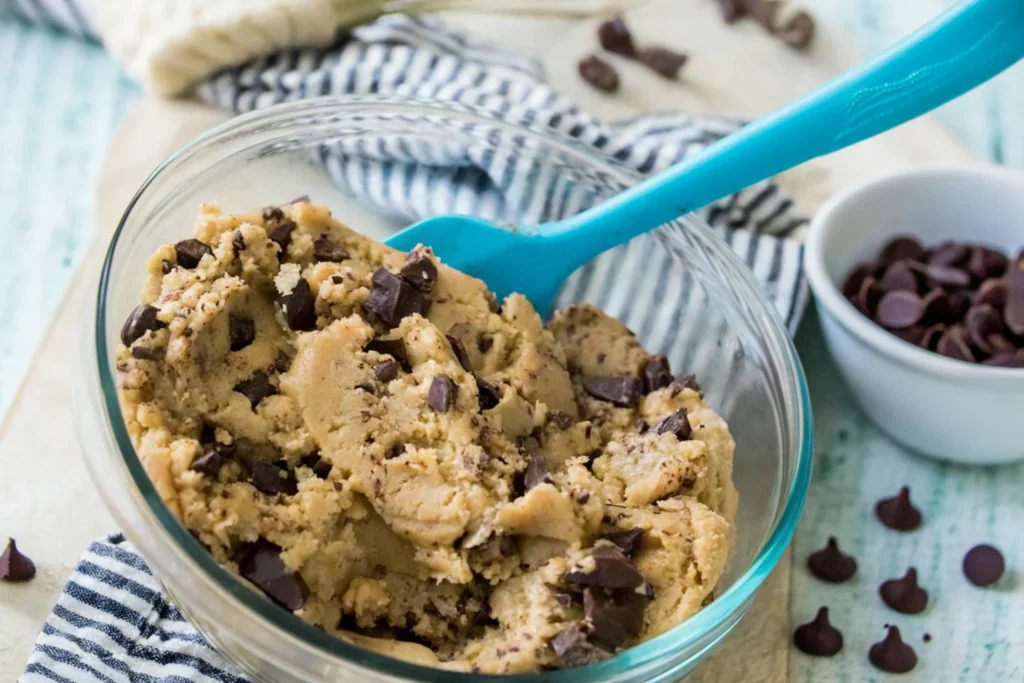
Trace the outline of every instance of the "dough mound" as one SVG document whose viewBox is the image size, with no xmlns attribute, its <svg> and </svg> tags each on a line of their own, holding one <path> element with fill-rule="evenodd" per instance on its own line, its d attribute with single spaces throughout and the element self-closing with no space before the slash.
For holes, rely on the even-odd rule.
<svg viewBox="0 0 1024 683">
<path fill-rule="evenodd" d="M 623 325 L 588 304 L 558 312 L 547 328 L 527 299 L 515 294 L 499 304 L 481 281 L 440 264 L 427 247 L 407 255 L 367 239 L 333 219 L 328 208 L 299 201 L 249 214 L 226 215 L 213 203 L 201 206 L 192 238 L 161 247 L 151 256 L 140 304 L 123 328 L 118 370 L 123 414 L 137 451 L 164 502 L 219 562 L 276 603 L 342 639 L 400 659 L 448 669 L 497 673 L 533 672 L 596 662 L 683 623 L 712 599 L 730 554 L 737 500 L 732 480 L 733 442 L 725 422 L 706 405 L 693 380 L 672 380 L 663 358 L 649 355 Z"/>
</svg>

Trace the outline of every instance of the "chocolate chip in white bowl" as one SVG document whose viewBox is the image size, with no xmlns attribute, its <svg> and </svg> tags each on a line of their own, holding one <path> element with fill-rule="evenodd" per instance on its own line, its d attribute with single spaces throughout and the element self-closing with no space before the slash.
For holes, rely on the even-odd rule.
<svg viewBox="0 0 1024 683">
<path fill-rule="evenodd" d="M 907 291 L 897 290 L 888 292 L 880 299 L 875 315 L 876 322 L 883 327 L 893 330 L 906 328 L 917 324 L 923 318 L 924 310 L 921 298 L 915 293 Z"/>
<path fill-rule="evenodd" d="M 884 264 L 888 265 L 897 261 L 906 260 L 921 261 L 925 258 L 927 251 L 918 239 L 914 237 L 906 235 L 899 235 L 889 240 L 883 247 L 880 254 L 880 261 Z"/>
</svg>

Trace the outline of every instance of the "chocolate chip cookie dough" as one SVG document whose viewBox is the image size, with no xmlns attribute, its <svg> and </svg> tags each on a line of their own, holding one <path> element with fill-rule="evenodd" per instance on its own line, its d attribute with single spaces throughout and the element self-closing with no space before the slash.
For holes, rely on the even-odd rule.
<svg viewBox="0 0 1024 683">
<path fill-rule="evenodd" d="M 729 555 L 738 496 L 732 482 L 733 442 L 725 422 L 705 404 L 693 377 L 673 378 L 665 358 L 648 354 L 622 324 L 585 304 L 559 312 L 547 327 L 526 299 L 514 294 L 499 304 L 481 281 L 443 266 L 427 247 L 405 255 L 362 236 L 333 219 L 327 208 L 301 201 L 251 214 L 225 215 L 213 204 L 202 205 L 192 238 L 161 247 L 150 259 L 141 301 L 124 324 L 117 368 L 124 416 L 137 451 L 163 500 L 218 561 L 282 607 L 338 636 L 372 650 L 424 665 L 492 673 L 528 672 L 593 663 L 675 627 L 712 600 Z"/>
</svg>

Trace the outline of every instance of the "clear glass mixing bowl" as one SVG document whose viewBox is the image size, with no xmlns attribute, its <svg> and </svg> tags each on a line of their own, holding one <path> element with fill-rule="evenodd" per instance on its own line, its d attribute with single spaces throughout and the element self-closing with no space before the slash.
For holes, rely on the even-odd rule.
<svg viewBox="0 0 1024 683">
<path fill-rule="evenodd" d="M 377 655 L 331 637 L 276 606 L 222 569 L 166 508 L 139 461 L 122 422 L 115 381 L 114 356 L 122 323 L 137 302 L 146 258 L 157 246 L 189 235 L 197 204 L 215 199 L 228 211 L 249 210 L 308 194 L 354 228 L 381 239 L 404 225 L 380 211 L 369 209 L 332 182 L 316 158 L 325 143 L 358 150 L 361 138 L 391 133 L 435 143 L 456 141 L 508 155 L 512 162 L 525 155 L 550 161 L 599 200 L 639 180 L 633 172 L 568 138 L 495 119 L 494 115 L 435 103 L 391 98 L 309 100 L 275 107 L 233 119 L 201 136 L 171 157 L 152 174 L 130 203 L 110 244 L 83 334 L 84 357 L 76 397 L 76 424 L 94 483 L 128 539 L 138 548 L 183 613 L 229 658 L 258 681 L 278 683 L 325 681 L 468 681 L 472 676 L 417 666 Z M 629 325 L 647 349 L 668 354 L 675 372 L 695 372 L 711 405 L 728 420 L 736 442 L 735 481 L 740 493 L 736 553 L 712 603 L 679 627 L 605 662 L 587 668 L 505 677 L 511 681 L 676 681 L 688 674 L 737 623 L 792 538 L 807 491 L 812 454 L 810 409 L 803 373 L 785 329 L 746 268 L 704 222 L 690 215 L 634 240 L 616 256 L 642 277 L 616 281 L 602 277 L 603 265 L 584 267 L 563 288 L 559 304 L 590 300 Z M 655 306 L 633 306 L 636 301 L 655 301 Z"/>
</svg>

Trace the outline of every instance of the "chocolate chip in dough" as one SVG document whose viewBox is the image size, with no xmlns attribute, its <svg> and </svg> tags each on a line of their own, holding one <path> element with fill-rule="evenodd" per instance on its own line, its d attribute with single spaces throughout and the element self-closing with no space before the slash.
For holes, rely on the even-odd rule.
<svg viewBox="0 0 1024 683">
<path fill-rule="evenodd" d="M 438 269 L 428 254 L 420 250 L 408 253 L 405 263 L 400 272 L 401 276 L 408 280 L 412 285 L 425 294 L 432 293 L 438 278 Z"/>
<path fill-rule="evenodd" d="M 254 461 L 251 470 L 251 483 L 258 490 L 269 495 L 280 493 L 294 495 L 297 491 L 297 482 L 293 472 L 277 465 L 261 461 Z"/>
<path fill-rule="evenodd" d="M 301 463 L 310 468 L 319 479 L 327 479 L 333 468 L 330 462 L 324 459 L 318 453 L 314 453 L 301 458 Z"/>
<path fill-rule="evenodd" d="M 889 626 L 885 639 L 872 645 L 869 651 L 869 660 L 873 666 L 888 673 L 907 673 L 916 666 L 917 658 L 914 650 L 901 639 L 899 629 L 895 626 Z"/>
<path fill-rule="evenodd" d="M 528 491 L 538 485 L 545 483 L 552 483 L 553 481 L 548 472 L 546 462 L 543 456 L 539 455 L 534 455 L 529 458 L 527 469 L 525 471 L 523 481 L 525 491 Z"/>
<path fill-rule="evenodd" d="M 688 55 L 663 47 L 649 47 L 640 51 L 637 56 L 638 60 L 663 77 L 670 79 L 677 79 L 679 73 L 688 60 Z"/>
<path fill-rule="evenodd" d="M 408 315 L 416 314 L 425 315 L 429 308 L 430 303 L 417 288 L 412 285 L 404 278 L 393 274 L 382 267 L 376 270 L 372 277 L 372 285 L 366 307 L 380 318 L 387 325 L 396 326 Z"/>
<path fill-rule="evenodd" d="M 812 656 L 825 657 L 831 657 L 839 653 L 843 646 L 843 634 L 831 624 L 828 617 L 828 608 L 824 606 L 820 608 L 812 621 L 799 626 L 794 631 L 793 640 L 794 644 L 800 651 Z"/>
<path fill-rule="evenodd" d="M 395 379 L 399 373 L 399 364 L 394 360 L 389 358 L 374 365 L 374 374 L 377 380 L 383 383 L 387 383 Z"/>
<path fill-rule="evenodd" d="M 691 439 L 692 431 L 688 418 L 688 414 L 685 408 L 681 409 L 658 422 L 654 427 L 654 430 L 657 435 L 668 433 L 674 434 L 681 441 L 685 441 Z"/>
<path fill-rule="evenodd" d="M 569 428 L 574 424 L 574 420 L 571 415 L 557 411 L 550 411 L 548 414 L 548 421 L 554 425 L 557 429 L 564 430 Z"/>
<path fill-rule="evenodd" d="M 609 589 L 635 588 L 644 583 L 643 577 L 637 570 L 632 561 L 617 548 L 603 545 L 595 548 L 592 552 L 593 568 L 588 571 L 573 570 L 567 573 L 564 578 L 566 583 L 584 586 L 591 586 Z"/>
<path fill-rule="evenodd" d="M 899 531 L 910 531 L 918 528 L 922 522 L 921 512 L 911 503 L 909 487 L 903 486 L 895 497 L 878 500 L 875 510 L 877 518 L 887 527 Z"/>
<path fill-rule="evenodd" d="M 1001 578 L 1005 570 L 1005 561 L 1001 552 L 991 545 L 983 544 L 973 547 L 968 551 L 963 560 L 963 571 L 967 579 L 976 586 L 985 587 L 992 585 Z"/>
<path fill-rule="evenodd" d="M 23 582 L 31 580 L 36 575 L 36 567 L 32 560 L 19 551 L 13 538 L 9 538 L 8 543 L 4 551 L 0 556 L 0 579 L 9 582 Z"/>
<path fill-rule="evenodd" d="M 640 528 L 634 528 L 629 530 L 615 531 L 603 535 L 602 538 L 609 541 L 619 548 L 624 554 L 632 558 L 639 547 L 644 535 L 644 530 Z"/>
<path fill-rule="evenodd" d="M 812 41 L 815 33 L 815 23 L 810 14 L 803 10 L 799 10 L 786 21 L 779 31 L 779 37 L 788 45 L 797 50 L 806 50 Z"/>
<path fill-rule="evenodd" d="M 240 229 L 233 232 L 232 243 L 233 251 L 236 257 L 243 251 L 246 249 L 246 245 L 244 237 Z"/>
<path fill-rule="evenodd" d="M 601 23 L 598 28 L 598 36 L 600 45 L 607 51 L 629 57 L 636 57 L 636 50 L 631 33 L 621 14 L 617 15 Z"/>
<path fill-rule="evenodd" d="M 188 269 L 193 269 L 198 266 L 203 257 L 207 255 L 212 255 L 213 251 L 211 247 L 196 239 L 186 239 L 175 244 L 175 251 L 178 264 L 182 267 Z"/>
<path fill-rule="evenodd" d="M 280 297 L 281 306 L 287 323 L 290 329 L 297 331 L 308 331 L 316 328 L 315 300 L 308 282 L 305 278 L 300 277 L 290 292 Z"/>
<path fill-rule="evenodd" d="M 289 569 L 280 558 L 281 552 L 280 547 L 261 538 L 245 555 L 239 564 L 239 573 L 263 591 L 266 596 L 279 605 L 292 612 L 302 608 L 309 595 L 309 590 L 301 575 Z"/>
<path fill-rule="evenodd" d="M 384 355 L 390 355 L 400 366 L 406 372 L 411 372 L 411 365 L 408 357 L 404 340 L 400 338 L 381 338 L 377 337 L 368 342 L 364 348 L 365 351 L 372 351 Z"/>
<path fill-rule="evenodd" d="M 153 347 L 149 347 L 136 345 L 131 348 L 131 354 L 133 358 L 143 360 L 159 360 L 164 357 L 165 351 L 163 348 Z"/>
<path fill-rule="evenodd" d="M 574 624 L 556 635 L 551 641 L 551 645 L 563 668 L 572 668 L 585 666 L 603 661 L 611 657 L 611 653 L 590 642 L 582 626 Z"/>
<path fill-rule="evenodd" d="M 921 298 L 912 292 L 898 290 L 886 293 L 879 301 L 875 315 L 875 319 L 878 324 L 888 329 L 893 330 L 907 328 L 920 322 L 923 316 L 923 308 Z"/>
<path fill-rule="evenodd" d="M 921 262 L 927 253 L 926 249 L 923 246 L 917 239 L 909 236 L 901 235 L 893 238 L 883 246 L 880 256 L 880 260 L 886 265 L 903 260 L 909 260 Z"/>
<path fill-rule="evenodd" d="M 371 396 L 376 394 L 376 389 L 375 385 L 369 382 L 357 384 L 355 388 L 359 390 L 363 391 L 371 395 Z"/>
<path fill-rule="evenodd" d="M 148 332 L 167 327 L 166 323 L 160 321 L 157 317 L 159 310 L 153 306 L 145 304 L 141 304 L 134 309 L 126 320 L 120 332 L 120 338 L 125 347 L 129 347 Z"/>
<path fill-rule="evenodd" d="M 293 358 L 286 353 L 282 351 L 277 354 L 274 364 L 274 369 L 280 373 L 285 373 L 290 369 Z"/>
<path fill-rule="evenodd" d="M 658 354 L 650 357 L 644 367 L 643 373 L 644 389 L 645 393 L 649 393 L 666 387 L 670 385 L 672 381 L 672 376 L 670 366 L 666 356 Z"/>
<path fill-rule="evenodd" d="M 468 372 L 472 372 L 471 363 L 465 347 L 462 342 L 458 337 L 451 335 L 445 335 L 452 349 L 454 354 L 462 367 Z"/>
<path fill-rule="evenodd" d="M 263 210 L 263 216 L 266 232 L 269 238 L 280 247 L 279 259 L 283 257 L 290 243 L 292 233 L 297 226 L 289 217 L 287 217 L 280 207 L 268 207 Z"/>
<path fill-rule="evenodd" d="M 174 262 L 163 258 L 161 265 L 161 270 L 162 274 L 166 275 L 173 271 L 176 266 Z"/>
<path fill-rule="evenodd" d="M 350 255 L 346 250 L 327 237 L 321 237 L 314 241 L 314 259 L 318 262 L 333 262 L 338 263 L 349 259 Z"/>
<path fill-rule="evenodd" d="M 639 379 L 633 377 L 617 376 L 591 376 L 583 378 L 583 385 L 588 394 L 597 399 L 609 402 L 621 407 L 634 407 L 638 405 L 642 394 L 642 385 Z"/>
<path fill-rule="evenodd" d="M 923 611 L 927 607 L 928 593 L 918 585 L 916 568 L 911 567 L 902 578 L 888 580 L 882 583 L 879 588 L 879 594 L 884 603 L 896 611 L 906 614 L 917 614 Z"/>
<path fill-rule="evenodd" d="M 212 478 L 216 477 L 223 463 L 223 459 L 220 451 L 216 445 L 215 445 L 198 458 L 194 459 L 189 469 Z"/>
<path fill-rule="evenodd" d="M 584 613 L 591 630 L 591 636 L 594 641 L 611 649 L 618 648 L 639 635 L 643 630 L 645 610 L 649 601 L 646 597 L 631 591 L 618 591 L 611 593 L 597 587 L 586 587 L 584 591 Z"/>
<path fill-rule="evenodd" d="M 434 377 L 428 390 L 427 403 L 431 408 L 437 412 L 446 412 L 450 410 L 455 406 L 458 389 L 457 385 L 449 376 L 441 374 Z"/>
<path fill-rule="evenodd" d="M 617 71 L 609 64 L 595 55 L 590 55 L 580 60 L 578 70 L 581 77 L 597 89 L 609 93 L 617 91 L 619 87 L 619 77 Z"/>
<path fill-rule="evenodd" d="M 833 536 L 828 539 L 826 547 L 813 553 L 808 557 L 807 565 L 813 576 L 830 583 L 839 583 L 847 581 L 856 573 L 857 563 L 853 557 L 842 553 L 838 546 L 837 539 Z"/>
<path fill-rule="evenodd" d="M 253 411 L 263 399 L 268 397 L 277 393 L 277 389 L 270 383 L 268 375 L 263 372 L 256 372 L 251 377 L 235 386 L 234 391 L 241 393 L 249 400 Z"/>
<path fill-rule="evenodd" d="M 478 399 L 481 412 L 492 409 L 500 403 L 501 397 L 501 390 L 498 386 L 476 376 L 476 380 L 478 391 Z"/>
<path fill-rule="evenodd" d="M 492 348 L 494 341 L 492 337 L 486 336 L 481 336 L 477 343 L 477 348 L 481 354 L 485 354 Z"/>
<path fill-rule="evenodd" d="M 254 341 L 256 333 L 255 328 L 255 324 L 252 318 L 239 314 L 233 313 L 229 315 L 229 327 L 230 347 L 231 351 L 238 351 L 248 346 Z"/>
</svg>

